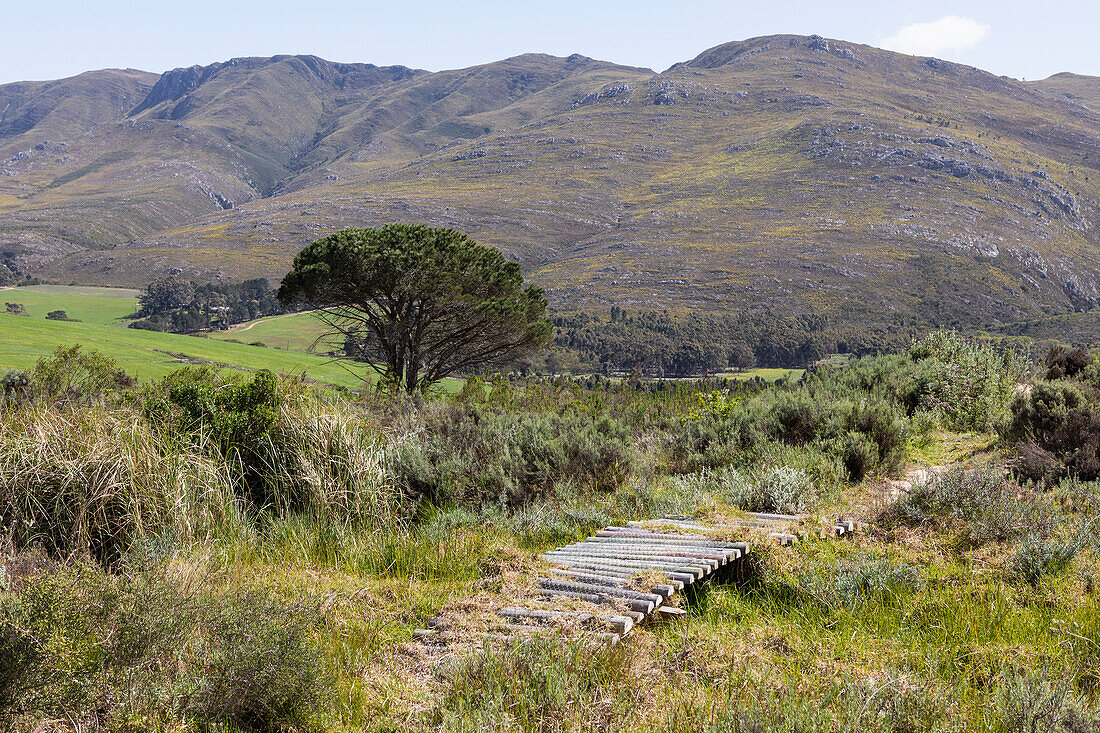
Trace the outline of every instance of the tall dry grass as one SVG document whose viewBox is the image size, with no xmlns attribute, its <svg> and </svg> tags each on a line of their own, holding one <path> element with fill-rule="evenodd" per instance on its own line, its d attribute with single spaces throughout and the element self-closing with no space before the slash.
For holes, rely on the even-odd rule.
<svg viewBox="0 0 1100 733">
<path fill-rule="evenodd" d="M 387 471 L 387 437 L 363 412 L 341 403 L 300 394 L 279 405 L 276 431 L 267 437 L 269 444 L 263 452 L 269 478 L 280 494 L 295 498 L 295 502 L 317 518 L 344 523 L 374 523 L 391 520 L 401 512 L 400 497 Z"/>
<path fill-rule="evenodd" d="M 175 541 L 199 540 L 228 530 L 239 521 L 227 466 L 192 452 L 181 452 L 166 443 L 134 412 L 127 409 L 81 408 L 35 405 L 0 412 L 0 526 L 8 530 L 6 540 L 17 548 L 37 545 L 61 559 L 88 554 L 106 564 L 115 563 L 133 544 L 164 535 Z"/>
</svg>

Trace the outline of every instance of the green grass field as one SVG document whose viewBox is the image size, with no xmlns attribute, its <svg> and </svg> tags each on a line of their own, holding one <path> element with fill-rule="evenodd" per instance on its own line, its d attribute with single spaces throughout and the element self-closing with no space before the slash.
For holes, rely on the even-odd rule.
<svg viewBox="0 0 1100 733">
<path fill-rule="evenodd" d="M 87 348 L 94 348 L 115 358 L 123 369 L 142 380 L 156 379 L 194 359 L 251 371 L 269 369 L 276 372 L 301 374 L 323 383 L 356 389 L 362 387 L 365 370 L 358 366 L 353 374 L 343 364 L 321 356 L 223 342 L 211 339 L 117 327 L 99 324 L 50 321 L 39 318 L 0 314 L 0 367 L 27 369 L 33 367 L 38 358 L 50 354 L 60 345 L 80 344 Z"/>
<path fill-rule="evenodd" d="M 266 317 L 232 327 L 230 330 L 211 333 L 210 338 L 222 341 L 239 341 L 246 344 L 260 342 L 269 347 L 294 351 L 325 353 L 341 346 L 339 340 L 318 340 L 326 331 L 324 324 L 310 313 L 296 313 Z"/>
<path fill-rule="evenodd" d="M 0 315 L 0 369 L 31 369 L 39 358 L 51 354 L 57 347 L 78 344 L 101 351 L 116 359 L 124 370 L 142 380 L 157 379 L 190 362 L 202 361 L 247 371 L 266 369 L 281 373 L 302 374 L 320 383 L 361 390 L 365 379 L 374 380 L 375 374 L 366 367 L 307 352 L 321 332 L 322 324 L 307 313 L 259 319 L 241 330 L 215 333 L 208 338 L 125 328 L 127 318 L 136 311 L 138 291 L 116 288 L 46 285 L 2 290 L 0 301 L 22 303 L 29 316 Z M 45 320 L 46 313 L 60 309 L 79 322 Z M 460 391 L 463 380 L 448 379 L 441 384 L 445 392 Z M 269 348 L 247 345 L 253 341 L 263 341 Z M 323 343 L 318 351 L 328 349 Z"/>
<path fill-rule="evenodd" d="M 726 378 L 738 381 L 746 381 L 758 376 L 768 382 L 774 382 L 787 377 L 791 381 L 800 379 L 805 370 L 799 369 L 769 368 L 757 368 L 755 369 L 721 373 L 717 375 L 720 378 Z"/>
<path fill-rule="evenodd" d="M 129 289 L 115 288 L 42 285 L 17 288 L 10 288 L 0 291 L 0 301 L 22 304 L 31 318 L 45 318 L 46 314 L 55 310 L 64 310 L 70 318 L 92 324 L 117 324 L 130 318 L 138 308 L 137 296 L 140 291 Z"/>
</svg>

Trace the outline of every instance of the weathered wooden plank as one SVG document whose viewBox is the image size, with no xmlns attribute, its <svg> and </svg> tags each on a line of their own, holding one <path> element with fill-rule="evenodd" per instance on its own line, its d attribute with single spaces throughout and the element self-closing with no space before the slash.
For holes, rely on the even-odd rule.
<svg viewBox="0 0 1100 733">
<path fill-rule="evenodd" d="M 649 554 L 632 559 L 628 557 L 615 557 L 608 551 L 598 553 L 583 549 L 562 548 L 544 553 L 541 557 L 552 562 L 556 558 L 572 558 L 585 562 L 596 562 L 643 570 L 656 569 L 690 574 L 697 578 L 706 573 L 711 567 L 710 563 L 695 563 L 680 557 L 661 560 Z M 617 553 L 625 555 L 629 553 Z"/>
<path fill-rule="evenodd" d="M 698 541 L 719 544 L 730 544 L 729 541 L 715 538 L 712 534 L 716 527 L 707 527 L 707 532 L 679 532 L 668 529 L 651 529 L 640 526 L 633 526 L 623 527 L 611 526 L 602 530 L 597 531 L 594 536 L 619 536 L 642 535 L 650 537 L 677 539 L 694 542 Z"/>
<path fill-rule="evenodd" d="M 542 577 L 537 580 L 542 588 L 559 588 L 581 592 L 616 596 L 624 598 L 639 599 L 649 601 L 657 605 L 663 604 L 663 597 L 657 594 L 630 589 L 551 577 Z"/>
<path fill-rule="evenodd" d="M 575 570 L 580 570 L 593 571 L 600 575 L 618 579 L 627 582 L 639 574 L 637 570 L 619 569 L 608 567 L 590 567 L 588 568 L 571 568 Z M 554 563 L 561 567 L 569 567 L 561 563 Z"/>
<path fill-rule="evenodd" d="M 734 542 L 724 543 L 730 546 L 741 550 L 742 557 L 749 552 L 749 547 L 748 543 L 739 541 L 740 542 Z M 711 532 L 718 530 L 724 530 L 733 529 L 734 527 L 724 525 L 720 525 L 705 527 L 702 525 L 692 525 Z M 630 524 L 643 524 L 641 523 L 631 522 Z M 662 533 L 654 533 L 657 534 L 664 534 Z"/>
<path fill-rule="evenodd" d="M 584 548 L 599 547 L 618 549 L 631 549 L 666 553 L 674 555 L 695 558 L 704 558 L 717 561 L 721 565 L 727 564 L 730 560 L 740 558 L 740 551 L 735 549 L 714 549 L 702 547 L 694 548 L 687 546 L 674 545 L 661 543 L 637 542 L 630 542 L 625 539 L 620 541 L 611 540 L 604 542 L 586 542 L 571 546 Z"/>
<path fill-rule="evenodd" d="M 717 546 L 734 548 L 740 550 L 742 557 L 750 552 L 748 543 L 743 541 L 727 542 L 719 542 L 715 540 L 714 542 Z M 644 533 L 647 536 L 652 536 L 661 537 L 670 536 L 677 537 L 681 536 L 694 537 L 700 537 L 701 535 L 688 536 L 686 535 L 669 535 L 663 532 L 657 532 L 650 530 L 629 528 L 623 531 L 632 534 L 636 532 Z M 732 527 L 723 526 L 710 528 L 713 532 L 714 529 L 732 529 Z"/>
<path fill-rule="evenodd" d="M 631 609 L 648 614 L 663 602 L 661 596 L 654 594 L 648 594 L 624 589 L 558 580 L 551 578 L 540 578 L 538 582 L 542 586 L 543 590 L 572 592 L 594 596 L 601 601 L 605 598 L 609 600 L 618 599 L 625 602 Z"/>
<path fill-rule="evenodd" d="M 496 614 L 507 617 L 524 617 L 545 620 L 568 617 L 574 618 L 582 622 L 594 620 L 598 617 L 591 613 L 580 611 L 571 611 L 548 609 L 531 609 L 520 607 L 507 607 L 502 609 L 497 610 Z"/>
<path fill-rule="evenodd" d="M 710 539 L 707 535 L 696 533 L 676 533 L 665 531 L 659 531 L 647 529 L 640 527 L 628 527 L 610 526 L 602 530 L 597 531 L 595 536 L 638 535 L 642 535 L 664 537 L 668 537 L 691 540 L 706 540 Z"/>
<path fill-rule="evenodd" d="M 574 618 L 582 623 L 597 620 L 605 621 L 621 635 L 627 634 L 633 627 L 636 619 L 626 615 L 615 615 L 600 617 L 590 613 L 582 612 L 541 609 L 530 609 L 519 607 L 509 607 L 496 611 L 502 617 L 519 619 L 528 618 L 539 620 L 552 620 L 560 618 Z M 644 616 L 638 614 L 639 620 Z"/>
<path fill-rule="evenodd" d="M 710 575 L 718 567 L 716 562 L 705 560 L 696 560 L 684 557 L 671 557 L 657 553 L 637 553 L 637 551 L 618 551 L 610 550 L 600 551 L 577 549 L 555 550 L 546 554 L 547 559 L 560 558 L 588 559 L 592 560 L 637 562 L 651 568 L 658 569 L 662 566 L 672 566 L 676 568 L 675 572 L 692 572 L 699 578 Z"/>
<path fill-rule="evenodd" d="M 696 575 L 688 572 L 678 572 L 670 566 L 652 565 L 645 563 L 634 563 L 627 561 L 608 560 L 604 562 L 589 557 L 587 562 L 583 560 L 573 560 L 562 558 L 543 558 L 549 561 L 561 566 L 583 569 L 601 570 L 607 572 L 616 572 L 628 577 L 633 577 L 645 571 L 656 570 L 673 582 L 679 584 L 678 590 L 696 580 Z"/>
<path fill-rule="evenodd" d="M 580 557 L 605 558 L 672 565 L 687 569 L 696 568 L 700 577 L 709 574 L 720 565 L 717 561 L 680 556 L 672 556 L 656 552 L 642 552 L 622 550 L 607 549 L 603 551 L 571 548 L 549 552 L 543 555 L 548 558 L 563 557 Z"/>
<path fill-rule="evenodd" d="M 617 587 L 626 587 L 629 583 L 622 578 L 598 574 L 595 570 L 589 572 L 554 569 L 552 573 L 571 579 L 575 581 Z M 677 590 L 674 586 L 666 584 L 656 584 L 648 591 L 667 599 Z"/>
<path fill-rule="evenodd" d="M 600 549 L 625 550 L 631 549 L 667 553 L 673 555 L 708 559 L 723 562 L 739 551 L 735 548 L 712 549 L 700 546 L 695 546 L 649 542 L 643 539 L 625 538 L 617 541 L 613 540 L 574 543 L 563 548 Z"/>
<path fill-rule="evenodd" d="M 698 549 L 686 546 L 664 546 L 655 544 L 620 542 L 594 543 L 584 542 L 568 546 L 569 548 L 598 549 L 606 549 L 611 551 L 628 550 L 663 554 L 667 556 L 685 557 L 697 560 L 704 559 L 715 562 L 719 565 L 723 565 L 739 556 L 739 550 L 717 551 Z"/>
<path fill-rule="evenodd" d="M 686 529 L 697 530 L 701 532 L 711 531 L 714 528 L 701 524 L 683 520 L 661 519 L 653 520 L 632 521 L 627 523 L 627 526 L 633 528 L 645 528 L 650 525 L 654 525 L 669 526 Z"/>
<path fill-rule="evenodd" d="M 496 621 L 490 626 L 490 631 L 503 630 L 514 634 L 537 635 L 546 635 L 548 632 L 553 633 L 557 631 L 556 627 L 544 625 L 530 625 L 500 621 Z"/>
<path fill-rule="evenodd" d="M 628 582 L 640 574 L 638 570 L 624 569 L 593 564 L 587 567 L 581 567 L 565 565 L 570 570 L 564 571 L 557 569 L 553 571 L 557 573 L 568 572 L 576 572 L 584 574 L 592 574 L 603 577 L 611 578 L 621 581 Z M 684 581 L 669 577 L 666 572 L 660 574 L 665 576 L 666 583 L 660 583 L 661 586 L 668 586 L 673 592 L 682 590 L 684 586 Z M 564 563 L 554 563 L 560 565 Z"/>
<path fill-rule="evenodd" d="M 558 596 L 582 600 L 593 603 L 600 603 L 604 602 L 604 598 L 599 595 L 591 593 L 581 593 L 577 592 L 551 588 L 539 588 L 539 594 L 545 596 Z"/>
<path fill-rule="evenodd" d="M 806 518 L 805 515 L 794 515 L 770 513 L 758 512 L 751 512 L 750 516 L 754 518 L 764 520 L 776 522 L 787 522 L 796 523 Z"/>
<path fill-rule="evenodd" d="M 717 550 L 730 549 L 733 543 L 726 542 L 709 538 L 702 538 L 694 539 L 675 537 L 659 534 L 647 534 L 631 532 L 620 532 L 607 535 L 597 535 L 587 538 L 585 542 L 593 543 L 616 542 L 641 542 L 689 547 L 713 548 Z"/>
</svg>

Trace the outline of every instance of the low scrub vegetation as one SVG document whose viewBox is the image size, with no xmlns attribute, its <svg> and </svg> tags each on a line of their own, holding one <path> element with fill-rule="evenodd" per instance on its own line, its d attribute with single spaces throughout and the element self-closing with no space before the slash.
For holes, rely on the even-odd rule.
<svg viewBox="0 0 1100 733">
<path fill-rule="evenodd" d="M 86 349 L 66 349 L 0 381 L 0 725 L 11 729 L 204 730 L 774 730 L 1098 730 L 1097 695 L 1100 691 L 1100 493 L 1076 444 L 1063 438 L 1095 401 L 1095 360 L 1054 351 L 1034 380 L 1022 359 L 939 333 L 898 354 L 812 368 L 798 382 L 774 384 L 586 379 L 469 379 L 460 395 L 336 394 L 284 376 L 189 366 L 144 387 L 125 377 L 110 358 Z M 645 625 L 614 648 L 550 639 L 449 650 L 412 645 L 411 634 L 447 605 L 510 594 L 517 577 L 538 576 L 537 554 L 605 526 L 648 517 L 690 515 L 723 521 L 746 510 L 805 515 L 806 540 L 786 549 L 756 541 L 740 583 L 702 587 L 688 605 L 690 624 Z M 879 486 L 902 477 L 914 456 L 963 429 L 975 445 L 1001 441 L 990 453 L 964 456 L 887 502 Z M 848 541 L 817 537 L 816 523 L 842 514 L 867 521 L 867 531 Z M 1049 472 L 1029 474 L 1024 452 L 1033 444 L 1048 453 Z"/>
<path fill-rule="evenodd" d="M 75 726 L 132 729 L 162 726 L 174 719 L 203 725 L 224 724 L 255 731 L 274 731 L 307 723 L 331 702 L 329 679 L 310 636 L 315 613 L 264 593 L 252 592 L 235 595 L 207 594 L 204 589 L 183 589 L 156 571 L 108 575 L 95 566 L 82 565 L 39 573 L 20 582 L 18 592 L 4 597 L 0 630 L 0 715 L 7 719 L 29 713 L 47 718 L 67 719 Z"/>
<path fill-rule="evenodd" d="M 1013 469 L 1023 479 L 1048 484 L 1069 476 L 1089 482 L 1100 478 L 1100 361 L 1079 349 L 1070 350 L 1055 346 L 1046 358 L 1046 380 L 1039 381 L 1016 396 L 1011 408 L 1011 419 L 1003 430 L 1007 440 L 1015 446 L 1017 454 Z"/>
</svg>

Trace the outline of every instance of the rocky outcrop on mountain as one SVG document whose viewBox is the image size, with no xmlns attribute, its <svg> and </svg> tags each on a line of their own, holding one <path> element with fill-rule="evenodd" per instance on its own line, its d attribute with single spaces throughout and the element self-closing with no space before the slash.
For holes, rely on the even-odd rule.
<svg viewBox="0 0 1100 733">
<path fill-rule="evenodd" d="M 186 68 L 179 68 L 164 73 L 150 91 L 148 96 L 129 113 L 134 116 L 145 110 L 160 104 L 179 100 L 197 88 L 203 80 L 220 68 L 220 63 L 205 67 L 196 65 Z M 169 118 L 175 118 L 169 113 Z"/>
</svg>

